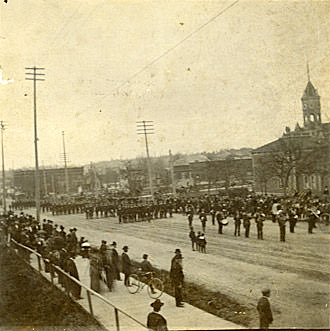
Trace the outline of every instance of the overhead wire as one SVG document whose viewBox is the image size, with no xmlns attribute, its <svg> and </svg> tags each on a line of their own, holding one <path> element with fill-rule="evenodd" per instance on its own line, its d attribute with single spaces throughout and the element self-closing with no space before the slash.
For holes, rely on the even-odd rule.
<svg viewBox="0 0 330 331">
<path fill-rule="evenodd" d="M 171 52 L 177 48 L 183 43 L 211 23 L 216 20 L 216 19 L 227 11 L 234 6 L 239 3 L 240 0 L 236 0 L 223 9 L 219 11 L 216 15 L 213 16 L 208 20 L 196 29 L 191 32 L 181 40 L 165 51 L 140 69 L 118 86 L 110 92 L 102 97 L 100 100 L 101 101 L 108 97 L 110 95 L 119 90 L 124 86 L 128 84 L 135 78 L 151 66 L 157 62 Z"/>
</svg>

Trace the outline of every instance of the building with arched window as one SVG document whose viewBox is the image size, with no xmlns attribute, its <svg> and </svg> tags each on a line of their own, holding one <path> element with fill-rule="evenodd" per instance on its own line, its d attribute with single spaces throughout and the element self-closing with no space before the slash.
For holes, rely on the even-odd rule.
<svg viewBox="0 0 330 331">
<path fill-rule="evenodd" d="M 282 137 L 272 142 L 258 148 L 252 151 L 253 168 L 254 178 L 254 188 L 256 192 L 279 193 L 292 193 L 296 191 L 311 191 L 315 194 L 322 194 L 324 188 L 330 184 L 329 172 L 330 168 L 330 123 L 322 123 L 320 96 L 310 80 L 309 80 L 301 98 L 303 117 L 303 127 L 297 123 L 293 132 L 287 126 Z"/>
</svg>

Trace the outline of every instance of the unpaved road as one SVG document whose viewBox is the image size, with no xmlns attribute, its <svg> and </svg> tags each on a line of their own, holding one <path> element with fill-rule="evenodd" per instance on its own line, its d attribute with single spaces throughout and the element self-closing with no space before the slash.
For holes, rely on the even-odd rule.
<svg viewBox="0 0 330 331">
<path fill-rule="evenodd" d="M 129 254 L 133 259 L 140 260 L 143 253 L 148 253 L 151 261 L 154 265 L 169 271 L 170 261 L 175 248 L 181 248 L 184 258 L 184 271 L 186 279 L 211 289 L 228 295 L 241 303 L 255 306 L 262 287 L 269 286 L 273 292 L 270 299 L 274 314 L 274 322 L 272 327 L 277 328 L 293 327 L 300 328 L 329 328 L 329 281 L 330 277 L 329 262 L 330 235 L 314 229 L 315 234 L 307 234 L 307 223 L 299 223 L 294 234 L 288 233 L 288 229 L 285 243 L 279 242 L 279 229 L 277 224 L 267 221 L 264 227 L 264 241 L 257 240 L 255 224 L 251 224 L 250 238 L 240 237 L 233 237 L 234 227 L 233 222 L 224 228 L 224 235 L 217 234 L 217 226 L 212 226 L 209 220 L 206 228 L 207 254 L 203 254 L 191 251 L 191 245 L 188 236 L 188 225 L 185 217 L 181 215 L 176 215 L 172 218 L 155 220 L 150 223 L 139 223 L 119 224 L 116 218 L 86 220 L 83 215 L 72 215 L 52 216 L 46 213 L 44 217 L 53 219 L 55 223 L 64 225 L 67 229 L 74 226 L 78 228 L 78 236 L 83 236 L 93 243 L 99 245 L 102 238 L 109 243 L 114 240 L 118 242 L 118 250 L 121 254 L 121 247 L 126 244 L 130 247 Z M 194 225 L 195 231 L 201 231 L 201 225 L 195 216 Z M 257 314 L 249 327 L 258 327 Z"/>
</svg>

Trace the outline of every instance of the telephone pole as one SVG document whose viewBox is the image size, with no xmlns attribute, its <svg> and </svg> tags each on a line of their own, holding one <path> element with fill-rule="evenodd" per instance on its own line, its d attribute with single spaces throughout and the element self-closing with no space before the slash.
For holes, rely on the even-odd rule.
<svg viewBox="0 0 330 331">
<path fill-rule="evenodd" d="M 153 121 L 137 121 L 137 134 L 140 135 L 144 135 L 145 139 L 146 152 L 147 158 L 147 163 L 149 182 L 149 190 L 153 200 L 154 198 L 154 194 L 152 178 L 152 172 L 150 160 L 149 149 L 148 144 L 148 140 L 147 136 L 153 134 L 154 134 L 153 127 Z"/>
<path fill-rule="evenodd" d="M 174 197 L 176 194 L 176 188 L 174 176 L 174 166 L 173 157 L 171 151 L 172 150 L 169 150 L 170 166 L 171 179 L 172 185 L 172 193 Z"/>
<path fill-rule="evenodd" d="M 65 146 L 65 135 L 63 130 L 62 132 L 63 150 L 63 157 L 64 165 L 65 179 L 65 183 L 66 193 L 69 193 L 69 177 L 67 165 L 67 156 Z"/>
<path fill-rule="evenodd" d="M 36 218 L 39 223 L 40 221 L 40 179 L 39 174 L 38 153 L 38 145 L 37 122 L 37 103 L 36 101 L 37 95 L 36 93 L 37 81 L 44 81 L 45 79 L 41 78 L 46 75 L 37 71 L 42 70 L 46 70 L 43 68 L 39 68 L 35 67 L 29 68 L 25 68 L 26 72 L 26 80 L 33 80 L 34 100 L 34 134 L 35 156 L 35 191 L 36 213 Z"/>
<path fill-rule="evenodd" d="M 3 210 L 3 214 L 6 214 L 6 186 L 5 174 L 5 170 L 4 151 L 4 141 L 3 134 L 5 129 L 5 125 L 3 121 L 1 119 L 0 123 L 1 135 L 1 139 L 2 157 L 2 196 Z"/>
</svg>

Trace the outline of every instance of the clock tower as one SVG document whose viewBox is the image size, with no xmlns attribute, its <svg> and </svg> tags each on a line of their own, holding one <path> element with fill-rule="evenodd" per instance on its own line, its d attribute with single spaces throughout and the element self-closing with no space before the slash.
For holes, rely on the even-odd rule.
<svg viewBox="0 0 330 331">
<path fill-rule="evenodd" d="M 320 100 L 320 96 L 319 96 L 317 91 L 314 87 L 310 80 L 308 78 L 308 82 L 303 95 L 301 99 L 302 102 L 303 112 L 304 127 L 312 129 L 321 124 L 321 117 Z"/>
</svg>

